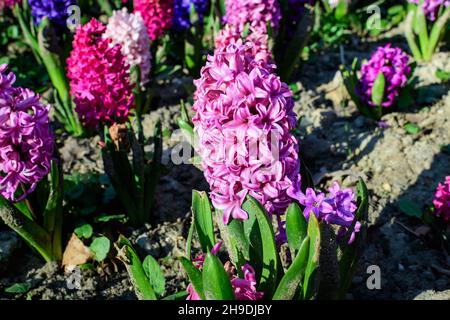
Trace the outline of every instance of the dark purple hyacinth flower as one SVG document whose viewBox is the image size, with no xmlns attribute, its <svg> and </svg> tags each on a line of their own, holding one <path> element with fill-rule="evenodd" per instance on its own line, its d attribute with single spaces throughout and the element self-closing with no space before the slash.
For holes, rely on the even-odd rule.
<svg viewBox="0 0 450 320">
<path fill-rule="evenodd" d="M 173 27 L 176 31 L 182 31 L 188 29 L 190 26 L 190 12 L 191 4 L 193 4 L 197 13 L 199 16 L 200 21 L 202 21 L 208 5 L 208 0 L 175 0 L 174 4 L 174 8 Z"/>
<path fill-rule="evenodd" d="M 61 27 L 66 25 L 66 21 L 68 17 L 68 13 L 67 11 L 68 7 L 77 3 L 76 0 L 29 0 L 29 4 L 31 8 L 31 12 L 36 25 L 39 25 L 43 18 L 48 17 L 53 24 Z"/>
</svg>

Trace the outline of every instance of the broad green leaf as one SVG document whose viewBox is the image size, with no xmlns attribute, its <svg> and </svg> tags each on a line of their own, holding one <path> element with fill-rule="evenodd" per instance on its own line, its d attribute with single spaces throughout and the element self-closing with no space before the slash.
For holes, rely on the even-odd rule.
<svg viewBox="0 0 450 320">
<path fill-rule="evenodd" d="M 96 223 L 114 221 L 114 220 L 119 221 L 125 221 L 126 219 L 126 215 L 123 214 L 111 215 L 102 214 L 97 217 L 94 217 L 94 222 Z"/>
<path fill-rule="evenodd" d="M 189 229 L 188 236 L 186 240 L 186 255 L 190 261 L 191 257 L 191 250 L 193 235 L 195 227 L 194 218 L 192 215 L 190 227 Z"/>
<path fill-rule="evenodd" d="M 145 273 L 157 297 L 161 297 L 165 290 L 165 279 L 164 274 L 161 269 L 158 263 L 152 256 L 148 255 L 144 260 L 142 265 Z"/>
<path fill-rule="evenodd" d="M 340 282 L 339 297 L 343 299 L 349 288 L 357 266 L 365 236 L 365 222 L 367 219 L 369 203 L 369 196 L 367 188 L 363 180 L 360 177 L 357 190 L 357 198 L 358 208 L 356 212 L 354 221 L 346 237 L 342 241 L 344 248 L 339 262 Z M 361 224 L 360 232 L 355 235 L 355 240 L 351 245 L 347 245 L 350 236 L 358 220 Z"/>
<path fill-rule="evenodd" d="M 310 239 L 309 255 L 307 266 L 305 272 L 304 282 L 302 287 L 303 299 L 308 300 L 312 298 L 315 292 L 316 286 L 316 276 L 318 268 L 319 262 L 320 249 L 321 237 L 319 224 L 317 219 L 315 215 L 311 214 L 309 217 L 307 234 Z"/>
<path fill-rule="evenodd" d="M 16 283 L 9 287 L 5 289 L 5 291 L 6 293 L 21 294 L 25 293 L 29 291 L 31 287 L 31 284 L 26 282 L 22 283 Z"/>
<path fill-rule="evenodd" d="M 450 6 L 448 6 L 434 24 L 431 30 L 429 39 L 428 48 L 427 46 L 428 51 L 424 54 L 424 59 L 427 61 L 431 60 L 431 59 L 442 36 L 445 32 L 445 29 L 447 25 L 448 27 L 448 22 L 450 19 Z"/>
<path fill-rule="evenodd" d="M 179 301 L 184 300 L 182 301 L 186 300 L 187 296 L 189 295 L 188 292 L 184 291 L 183 291 L 176 293 L 163 298 L 161 300 Z"/>
<path fill-rule="evenodd" d="M 229 255 L 230 259 L 233 264 L 237 269 L 238 274 L 242 275 L 241 267 L 248 261 L 252 259 L 251 258 L 249 252 L 249 244 L 244 232 L 244 225 L 247 221 L 244 222 L 233 219 L 226 226 L 223 222 L 223 213 L 217 210 L 216 211 L 216 216 L 217 222 L 220 232 L 221 237 L 224 245 Z M 255 260 L 255 270 L 257 269 L 257 265 Z"/>
<path fill-rule="evenodd" d="M 339 0 L 337 7 L 336 5 L 335 14 L 335 18 L 338 20 L 345 18 L 348 12 L 348 4 L 346 0 Z"/>
<path fill-rule="evenodd" d="M 373 103 L 378 107 L 382 105 L 384 97 L 385 91 L 385 77 L 382 71 L 377 76 L 373 85 L 372 92 L 372 96 L 371 98 Z"/>
<path fill-rule="evenodd" d="M 206 300 L 205 293 L 204 295 L 203 283 L 202 274 L 200 270 L 194 266 L 192 262 L 186 258 L 181 256 L 180 261 L 185 271 L 188 275 L 190 281 L 194 289 L 200 297 L 202 300 Z"/>
<path fill-rule="evenodd" d="M 195 226 L 201 247 L 203 252 L 207 252 L 211 250 L 215 243 L 214 230 L 213 219 L 210 202 L 206 193 L 194 190 L 192 194 L 192 210 L 194 217 Z"/>
<path fill-rule="evenodd" d="M 411 201 L 407 199 L 399 199 L 398 203 L 400 210 L 409 216 L 414 217 L 420 218 L 424 215 L 420 207 L 416 203 Z"/>
<path fill-rule="evenodd" d="M 88 239 L 92 236 L 93 232 L 93 229 L 91 225 L 87 223 L 84 223 L 76 227 L 74 231 L 78 238 L 83 238 Z"/>
<path fill-rule="evenodd" d="M 273 294 L 279 277 L 282 272 L 282 268 L 275 241 L 274 232 L 267 213 L 261 204 L 257 200 L 250 196 L 248 196 L 242 207 L 250 216 L 255 214 L 257 222 L 253 225 L 259 229 L 260 236 L 257 238 L 262 239 L 261 253 L 262 257 L 262 266 L 258 288 L 259 291 L 264 291 L 268 298 Z"/>
<path fill-rule="evenodd" d="M 209 251 L 206 256 L 205 261 L 203 267 L 202 278 L 204 291 L 205 295 L 208 300 L 234 300 L 235 298 L 233 289 L 228 275 L 225 270 L 223 265 L 219 259 L 211 253 Z"/>
<path fill-rule="evenodd" d="M 102 261 L 106 258 L 109 252 L 110 248 L 110 240 L 103 236 L 94 239 L 89 248 L 94 255 L 95 259 L 96 260 L 101 262 Z"/>
<path fill-rule="evenodd" d="M 293 202 L 287 209 L 286 218 L 286 233 L 288 242 L 292 257 L 294 258 L 299 250 L 301 245 L 303 241 L 307 235 L 307 222 L 298 204 Z"/>
<path fill-rule="evenodd" d="M 450 72 L 447 72 L 443 70 L 439 69 L 436 72 L 436 77 L 440 79 L 441 81 L 446 82 L 450 81 Z"/>
<path fill-rule="evenodd" d="M 417 124 L 412 123 L 408 123 L 404 125 L 404 127 L 405 131 L 409 134 L 414 135 L 419 133 L 421 129 L 420 128 Z"/>
<path fill-rule="evenodd" d="M 281 280 L 275 293 L 272 299 L 275 300 L 292 300 L 296 293 L 300 287 L 302 281 L 305 274 L 305 270 L 308 262 L 310 242 L 310 240 L 308 236 L 305 237 L 300 247 L 299 252 Z"/>
<path fill-rule="evenodd" d="M 54 256 L 58 260 L 62 260 L 62 228 L 63 212 L 62 208 L 63 204 L 63 182 L 62 169 L 56 160 L 52 160 L 51 164 L 50 181 L 50 191 L 44 211 L 44 227 L 51 236 Z"/>
<path fill-rule="evenodd" d="M 149 279 L 145 273 L 144 269 L 140 260 L 136 252 L 133 248 L 131 244 L 128 239 L 121 235 L 119 238 L 118 245 L 119 248 L 118 257 L 124 264 L 126 268 L 137 297 L 141 300 L 156 300 L 157 297 L 150 283 Z"/>
</svg>

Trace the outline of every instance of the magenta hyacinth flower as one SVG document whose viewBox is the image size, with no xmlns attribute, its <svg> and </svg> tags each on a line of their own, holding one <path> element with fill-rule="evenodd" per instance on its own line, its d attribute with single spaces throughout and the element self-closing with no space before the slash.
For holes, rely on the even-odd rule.
<svg viewBox="0 0 450 320">
<path fill-rule="evenodd" d="M 296 126 L 296 115 L 293 110 L 294 102 L 291 91 L 273 72 L 273 67 L 266 64 L 261 60 L 255 60 L 253 43 L 249 42 L 244 44 L 240 41 L 215 50 L 214 56 L 209 56 L 206 65 L 201 71 L 201 78 L 195 81 L 196 89 L 193 108 L 195 114 L 192 120 L 200 141 L 195 149 L 201 158 L 205 177 L 211 188 L 210 196 L 215 208 L 223 212 L 223 220 L 226 225 L 231 218 L 244 220 L 249 217 L 241 207 L 247 195 L 253 196 L 272 214 L 284 214 L 285 210 L 292 201 L 299 198 L 300 186 L 298 143 L 290 131 Z"/>
<path fill-rule="evenodd" d="M 436 216 L 441 217 L 447 222 L 450 222 L 450 176 L 447 176 L 444 184 L 439 183 L 439 184 L 436 190 L 435 197 L 433 201 L 436 210 L 435 212 Z"/>
<path fill-rule="evenodd" d="M 0 10 L 2 10 L 6 7 L 7 8 L 11 8 L 15 6 L 15 4 L 20 3 L 21 3 L 21 0 L 0 0 Z"/>
<path fill-rule="evenodd" d="M 14 202 L 22 200 L 35 189 L 39 181 L 49 173 L 54 144 L 49 124 L 49 106 L 41 105 L 39 95 L 28 89 L 12 86 L 15 81 L 15 74 L 7 72 L 7 65 L 0 65 L 0 192 L 3 197 Z"/>
<path fill-rule="evenodd" d="M 263 32 L 267 32 L 267 24 L 270 23 L 271 27 L 274 31 L 278 31 L 281 18 L 281 12 L 278 0 L 226 0 L 225 4 L 226 8 L 226 15 L 224 22 L 236 28 L 238 32 L 242 32 L 247 24 Z"/>
<path fill-rule="evenodd" d="M 132 86 L 129 80 L 129 67 L 126 63 L 126 57 L 122 54 L 120 45 L 111 46 L 111 40 L 103 37 L 106 27 L 93 18 L 88 24 L 78 27 L 73 42 L 73 49 L 67 61 L 68 78 L 70 79 L 71 93 L 73 95 L 76 106 L 76 110 L 80 116 L 82 123 L 91 130 L 100 124 L 109 124 L 127 121 L 130 110 L 134 107 L 133 102 Z"/>
<path fill-rule="evenodd" d="M 422 3 L 422 8 L 426 17 L 431 21 L 435 21 L 440 10 L 444 7 L 448 7 L 450 4 L 450 0 L 424 0 L 423 5 Z M 420 4 L 422 0 L 408 0 L 408 2 L 413 3 L 418 5 Z"/>
<path fill-rule="evenodd" d="M 174 0 L 134 0 L 134 11 L 139 12 L 144 20 L 149 35 L 151 40 L 153 41 L 160 37 L 165 31 L 170 29 L 172 25 L 173 21 L 174 7 Z"/>
<path fill-rule="evenodd" d="M 379 73 L 382 72 L 385 78 L 385 98 L 381 105 L 384 107 L 388 107 L 392 106 L 401 89 L 407 85 L 408 77 L 411 72 L 411 67 L 408 65 L 409 59 L 408 55 L 399 48 L 395 48 L 391 47 L 391 43 L 383 47 L 379 47 L 368 62 L 362 66 L 360 82 L 357 91 L 363 100 L 368 104 L 372 106 L 375 106 L 371 99 L 372 95 L 372 89 L 375 81 Z"/>
</svg>

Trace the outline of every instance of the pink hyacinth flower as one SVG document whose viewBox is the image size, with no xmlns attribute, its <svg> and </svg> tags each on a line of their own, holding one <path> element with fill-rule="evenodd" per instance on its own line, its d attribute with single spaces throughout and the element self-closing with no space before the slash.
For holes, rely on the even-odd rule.
<svg viewBox="0 0 450 320">
<path fill-rule="evenodd" d="M 67 61 L 67 74 L 70 81 L 71 93 L 74 98 L 76 109 L 83 124 L 91 130 L 101 124 L 109 124 L 127 121 L 130 110 L 134 108 L 132 91 L 134 87 L 130 84 L 129 75 L 129 67 L 119 45 L 111 46 L 111 40 L 103 37 L 106 27 L 94 18 L 88 24 L 78 27 L 73 42 L 73 49 Z"/>
</svg>

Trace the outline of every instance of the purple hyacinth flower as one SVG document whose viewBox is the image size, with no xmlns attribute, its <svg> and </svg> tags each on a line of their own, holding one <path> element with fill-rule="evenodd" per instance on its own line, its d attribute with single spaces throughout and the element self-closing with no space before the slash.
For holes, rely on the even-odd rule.
<svg viewBox="0 0 450 320">
<path fill-rule="evenodd" d="M 13 201 L 20 201 L 35 189 L 39 181 L 50 172 L 50 163 L 53 151 L 53 137 L 50 131 L 48 114 L 49 107 L 39 103 L 39 96 L 31 90 L 13 86 L 15 79 L 15 75 L 7 72 L 7 65 L 0 65 L 0 194 L 6 199 Z"/>
<path fill-rule="evenodd" d="M 76 0 L 29 0 L 29 4 L 31 8 L 31 11 L 35 25 L 39 25 L 43 18 L 47 17 L 53 24 L 57 26 L 62 27 L 66 25 L 66 21 L 68 17 L 68 7 L 77 3 Z"/>
<path fill-rule="evenodd" d="M 304 212 L 304 216 L 308 219 L 311 212 L 315 214 L 317 218 L 321 218 L 323 216 L 332 212 L 333 210 L 332 206 L 328 203 L 324 201 L 325 199 L 325 193 L 319 193 L 316 195 L 315 191 L 311 188 L 307 188 L 306 194 L 300 193 L 299 203 L 305 207 Z"/>
<path fill-rule="evenodd" d="M 187 29 L 191 26 L 190 17 L 191 4 L 193 4 L 196 11 L 199 17 L 200 22 L 202 22 L 205 13 L 207 9 L 208 1 L 204 0 L 175 0 L 174 5 L 174 9 L 173 26 L 174 30 L 178 31 L 182 31 Z"/>
</svg>

